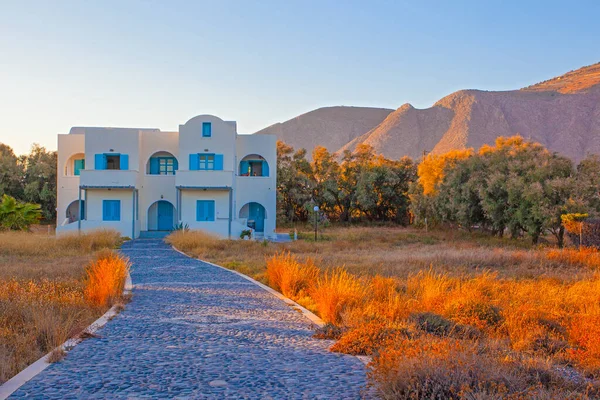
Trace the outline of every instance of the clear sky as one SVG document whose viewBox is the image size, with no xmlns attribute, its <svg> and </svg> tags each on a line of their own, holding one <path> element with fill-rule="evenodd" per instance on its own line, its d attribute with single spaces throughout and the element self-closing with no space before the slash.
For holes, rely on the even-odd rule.
<svg viewBox="0 0 600 400">
<path fill-rule="evenodd" d="M 193 116 L 206 113 L 237 121 L 239 133 L 250 133 L 321 106 L 346 105 L 396 108 L 407 102 L 419 108 L 428 107 L 443 96 L 460 89 L 504 90 L 518 88 L 600 61 L 600 1 L 397 1 L 260 0 L 164 1 L 106 0 L 98 1 L 0 0 L 0 141 L 13 147 L 18 155 L 27 152 L 34 141 L 55 150 L 57 133 L 68 133 L 71 126 L 145 127 L 175 130 Z"/>
</svg>

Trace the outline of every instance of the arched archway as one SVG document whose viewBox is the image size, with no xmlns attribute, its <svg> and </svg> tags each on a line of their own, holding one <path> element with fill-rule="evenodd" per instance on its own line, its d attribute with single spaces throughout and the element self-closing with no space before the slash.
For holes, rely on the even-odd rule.
<svg viewBox="0 0 600 400">
<path fill-rule="evenodd" d="M 68 219 L 68 223 L 72 223 L 81 220 L 85 219 L 85 201 L 81 199 L 81 211 L 80 206 L 78 199 L 70 203 L 66 210 L 66 218 Z"/>
<path fill-rule="evenodd" d="M 261 156 L 257 154 L 251 154 L 246 156 L 240 161 L 239 170 L 239 176 L 269 177 L 269 166 L 267 161 Z"/>
<path fill-rule="evenodd" d="M 76 153 L 69 157 L 65 165 L 64 174 L 66 176 L 80 176 L 80 171 L 85 169 L 85 153 Z"/>
<path fill-rule="evenodd" d="M 175 208 L 169 201 L 161 200 L 152 204 L 148 209 L 147 227 L 149 231 L 168 231 L 172 230 L 175 224 Z"/>
<path fill-rule="evenodd" d="M 153 154 L 148 160 L 146 166 L 146 174 L 151 175 L 174 175 L 178 168 L 178 162 L 174 155 L 169 152 L 165 151 L 160 151 Z"/>
<path fill-rule="evenodd" d="M 243 219 L 247 219 L 247 226 L 253 228 L 257 232 L 264 232 L 264 221 L 267 217 L 265 208 L 260 204 L 255 202 L 251 202 L 244 205 L 240 210 L 239 214 L 239 218 Z"/>
</svg>

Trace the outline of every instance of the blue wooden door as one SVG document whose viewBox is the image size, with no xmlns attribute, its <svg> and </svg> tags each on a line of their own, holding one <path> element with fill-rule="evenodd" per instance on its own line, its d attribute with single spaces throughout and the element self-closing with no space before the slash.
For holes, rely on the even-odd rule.
<svg viewBox="0 0 600 400">
<path fill-rule="evenodd" d="M 169 202 L 165 201 L 158 201 L 157 213 L 158 217 L 157 228 L 160 231 L 167 231 L 172 229 L 174 225 L 173 220 L 173 206 Z"/>
<path fill-rule="evenodd" d="M 255 232 L 264 232 L 264 226 L 265 210 L 263 206 L 257 203 L 249 203 L 249 220 L 255 220 Z"/>
</svg>

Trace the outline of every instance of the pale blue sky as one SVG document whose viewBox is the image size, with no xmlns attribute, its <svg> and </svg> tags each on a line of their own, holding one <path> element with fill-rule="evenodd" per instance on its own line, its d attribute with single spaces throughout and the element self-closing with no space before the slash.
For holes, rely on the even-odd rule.
<svg viewBox="0 0 600 400">
<path fill-rule="evenodd" d="M 600 61 L 600 1 L 292 1 L 135 1 L 131 0 L 61 1 L 0 0 L 0 141 L 11 145 L 18 154 L 27 152 L 34 141 L 55 150 L 57 133 L 68 133 L 70 126 L 103 126 L 150 127 L 173 131 L 196 114 L 208 113 L 238 122 L 238 132 L 247 134 L 321 106 L 346 105 L 396 108 L 407 102 L 419 108 L 428 107 L 442 97 L 458 89 L 504 90 L 518 88 Z"/>
</svg>

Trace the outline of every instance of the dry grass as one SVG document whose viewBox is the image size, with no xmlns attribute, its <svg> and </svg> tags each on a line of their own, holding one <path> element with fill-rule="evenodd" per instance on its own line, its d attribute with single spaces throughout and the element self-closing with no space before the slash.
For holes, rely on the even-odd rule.
<svg viewBox="0 0 600 400">
<path fill-rule="evenodd" d="M 105 308 L 115 303 L 122 295 L 124 285 L 130 268 L 130 264 L 127 258 L 122 256 L 115 252 L 111 251 L 106 251 L 98 255 L 95 261 L 91 262 L 86 268 L 87 275 L 85 281 L 84 296 L 88 304 L 101 308 Z"/>
<path fill-rule="evenodd" d="M 592 250 L 533 248 L 525 242 L 491 238 L 475 233 L 434 231 L 427 234 L 416 229 L 388 228 L 333 228 L 326 231 L 321 242 L 303 240 L 286 244 L 264 244 L 247 241 L 195 241 L 186 232 L 185 252 L 251 275 L 283 292 L 283 276 L 289 275 L 290 283 L 284 293 L 319 314 L 324 320 L 334 324 L 318 335 L 338 339 L 332 350 L 346 353 L 376 355 L 370 366 L 372 381 L 383 398 L 583 398 L 600 395 L 600 277 L 598 253 Z M 300 272 L 303 265 L 321 268 L 315 279 Z M 167 239 L 177 247 L 182 248 L 180 237 L 173 235 Z M 295 282 L 300 282 L 301 290 L 295 290 Z"/>
<path fill-rule="evenodd" d="M 50 351 L 70 337 L 74 337 L 105 311 L 101 308 L 87 302 L 84 295 L 85 291 L 86 264 L 94 260 L 97 250 L 116 248 L 120 243 L 120 235 L 112 231 L 99 231 L 86 234 L 56 238 L 42 235 L 12 232 L 0 233 L 0 316 L 0 383 L 4 382 L 31 363 Z"/>
</svg>

